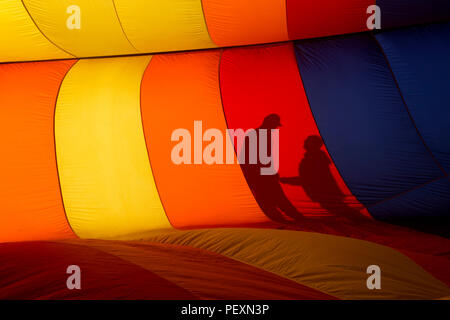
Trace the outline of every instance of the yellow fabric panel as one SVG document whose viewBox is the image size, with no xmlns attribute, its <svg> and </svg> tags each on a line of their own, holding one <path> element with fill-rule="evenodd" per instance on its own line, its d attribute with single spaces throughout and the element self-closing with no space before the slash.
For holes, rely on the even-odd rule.
<svg viewBox="0 0 450 320">
<path fill-rule="evenodd" d="M 79 0 L 75 1 L 71 0 L 24 0 L 25 5 L 33 19 L 42 32 L 54 43 L 65 50 L 78 57 L 132 54 L 137 52 L 128 41 L 122 29 L 115 10 L 112 0 Z M 69 29 L 67 26 L 67 20 L 71 21 L 72 14 L 67 12 L 67 8 L 72 5 L 77 5 L 80 10 L 80 29 Z"/>
<path fill-rule="evenodd" d="M 407 257 L 391 248 L 369 242 L 348 238 L 307 232 L 263 229 L 203 229 L 205 230 L 175 231 L 163 233 L 153 232 L 142 238 L 148 241 L 196 247 L 220 254 L 274 273 L 333 296 L 343 299 L 437 299 L 449 296 L 450 290 L 446 285 L 433 277 Z M 381 269 L 381 290 L 369 290 L 365 284 L 369 275 L 365 271 L 369 265 L 378 265 Z"/>
<path fill-rule="evenodd" d="M 195 49 L 216 47 L 210 38 L 207 29 L 203 14 L 201 0 L 172 0 L 168 1 L 154 0 L 114 0 L 116 9 L 124 30 L 128 38 L 137 49 L 142 52 L 157 52 Z"/>
<path fill-rule="evenodd" d="M 2 0 L 0 3 L 0 62 L 18 61 L 32 60 L 68 58 L 73 57 L 54 45 L 47 39 L 43 36 L 30 17 L 20 0 Z"/>
<path fill-rule="evenodd" d="M 63 199 L 68 219 L 75 233 L 82 238 L 113 238 L 120 235 L 137 234 L 146 230 L 170 227 L 157 192 L 148 157 L 143 131 L 140 113 L 140 84 L 143 73 L 150 60 L 150 56 L 84 60 L 78 61 L 67 74 L 62 84 L 55 113 L 55 129 L 57 158 Z"/>
</svg>

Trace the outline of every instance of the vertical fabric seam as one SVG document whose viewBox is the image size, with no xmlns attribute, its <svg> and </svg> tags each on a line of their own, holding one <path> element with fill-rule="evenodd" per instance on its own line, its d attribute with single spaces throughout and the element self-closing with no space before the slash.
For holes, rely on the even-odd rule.
<svg viewBox="0 0 450 320">
<path fill-rule="evenodd" d="M 123 27 L 122 23 L 118 14 L 115 2 L 115 0 L 111 0 L 118 22 L 123 34 L 128 42 L 137 53 L 141 53 L 140 52 L 133 44 L 129 39 Z"/>
<path fill-rule="evenodd" d="M 73 54 L 64 49 L 58 45 L 45 35 L 45 34 L 40 28 L 36 22 L 33 18 L 29 11 L 24 2 L 24 0 L 21 0 L 23 7 L 31 20 L 37 29 L 45 39 L 55 46 L 57 48 L 70 55 L 74 58 L 78 58 Z"/>
<path fill-rule="evenodd" d="M 70 67 L 64 75 L 59 85 L 56 97 L 55 102 L 53 113 L 53 133 L 54 151 L 56 168 L 59 188 L 63 209 L 67 223 L 70 229 L 76 237 L 80 238 L 73 228 L 72 227 L 68 217 L 67 212 L 65 206 L 60 177 L 60 173 L 59 171 L 58 160 L 56 142 L 56 112 L 57 104 L 62 86 L 65 79 L 68 74 L 79 60 L 76 60 Z"/>
<path fill-rule="evenodd" d="M 150 60 L 142 75 L 139 88 L 139 108 L 141 123 L 142 130 L 146 149 L 150 169 L 158 196 L 163 210 L 166 216 L 167 220 L 172 228 L 176 229 L 171 221 L 168 213 L 164 205 L 163 198 L 162 200 L 161 194 L 158 188 L 157 179 L 152 166 L 151 161 L 149 149 L 149 147 L 147 143 L 147 139 L 145 133 L 143 116 L 142 111 L 142 91 L 143 79 L 153 60 L 154 55 L 153 55 Z"/>
<path fill-rule="evenodd" d="M 197 0 L 200 1 L 201 10 L 202 10 L 203 19 L 206 29 L 208 36 L 211 42 L 217 47 L 219 47 L 218 45 L 213 39 L 209 30 L 209 29 L 205 12 L 203 4 L 203 0 Z"/>
<path fill-rule="evenodd" d="M 295 40 L 291 38 L 289 31 L 289 23 L 288 18 L 289 20 L 288 9 L 288 0 L 285 0 L 285 8 L 286 24 L 286 29 L 288 37 L 288 41 L 291 40 Z"/>
<path fill-rule="evenodd" d="M 409 118 L 419 138 L 427 151 L 430 155 L 437 166 L 444 175 L 443 178 L 448 174 L 436 158 L 424 139 L 418 128 L 414 119 L 407 104 L 398 82 L 396 78 L 390 63 L 385 52 L 384 52 L 383 48 L 375 36 L 373 32 L 369 32 L 370 35 L 374 40 L 379 49 L 382 54 L 393 80 L 395 84 Z"/>
<path fill-rule="evenodd" d="M 368 206 L 361 201 L 355 194 L 350 186 L 345 179 L 340 170 L 334 159 L 331 151 L 328 147 L 326 142 L 322 134 L 311 106 L 310 100 L 308 96 L 307 90 L 302 77 L 300 69 L 300 65 L 299 60 L 297 60 L 296 48 L 294 40 L 291 43 L 292 50 L 297 67 L 298 76 L 299 76 L 308 104 L 309 109 L 316 127 L 324 144 L 328 154 L 330 157 L 337 171 L 343 182 L 350 192 L 353 197 L 368 211 Z M 300 48 L 297 49 L 300 50 Z"/>
<path fill-rule="evenodd" d="M 252 197 L 254 201 L 257 205 L 263 215 L 267 218 L 269 222 L 276 222 L 265 215 L 265 214 L 259 203 L 256 199 L 252 189 L 251 188 L 244 173 L 242 166 L 239 161 L 239 156 L 236 149 L 234 145 L 234 141 L 232 141 L 232 142 L 234 153 L 236 157 L 237 163 L 239 166 L 240 172 Z M 225 50 L 228 50 L 222 48 L 219 60 L 218 69 L 218 77 L 219 93 L 221 102 L 222 110 L 225 122 L 226 128 L 230 130 L 228 123 L 224 105 L 222 93 L 221 78 L 221 69 L 222 57 Z M 226 132 L 226 136 L 229 140 L 228 132 Z"/>
</svg>

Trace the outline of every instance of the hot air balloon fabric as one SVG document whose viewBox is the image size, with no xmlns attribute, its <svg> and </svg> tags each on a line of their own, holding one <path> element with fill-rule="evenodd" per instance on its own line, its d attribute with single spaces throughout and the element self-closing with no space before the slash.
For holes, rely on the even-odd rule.
<svg viewBox="0 0 450 320">
<path fill-rule="evenodd" d="M 0 61 L 26 61 L 166 52 L 257 44 L 312 38 L 367 31 L 368 12 L 373 13 L 372 6 L 378 6 L 382 13 L 381 27 L 385 29 L 441 21 L 450 20 L 450 5 L 447 0 L 338 0 L 321 0 L 315 1 L 293 0 L 246 0 L 240 1 L 218 0 L 178 0 L 174 1 L 156 0 L 96 0 L 95 4 L 88 0 L 5 0 L 0 3 Z"/>
<path fill-rule="evenodd" d="M 9 0 L 0 3 L 0 298 L 9 299 L 437 299 L 450 298 L 450 88 L 450 6 L 448 1 L 378 1 L 356 0 L 334 1 L 271 0 L 257 1 L 192 0 L 166 1 L 76 1 L 76 6 L 66 11 L 73 1 Z M 229 131 L 269 128 L 279 128 L 277 174 L 265 178 L 252 172 L 252 168 L 238 160 L 241 152 Z M 66 267 L 75 264 L 83 270 L 83 290 L 66 289 Z M 367 32 L 367 7 L 377 4 L 383 13 L 381 30 Z M 382 271 L 382 290 L 368 290 L 366 268 L 371 265 L 378 265 Z M 76 13 L 81 8 L 81 28 L 67 28 L 67 18 Z M 189 132 L 183 152 L 174 151 L 181 139 L 174 138 L 175 132 Z M 179 163 L 173 161 L 174 154 L 190 161 Z"/>
</svg>

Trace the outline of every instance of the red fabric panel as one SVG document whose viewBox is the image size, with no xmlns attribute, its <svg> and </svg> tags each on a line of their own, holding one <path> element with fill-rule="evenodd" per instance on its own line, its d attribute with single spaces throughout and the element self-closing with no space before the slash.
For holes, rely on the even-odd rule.
<svg viewBox="0 0 450 320">
<path fill-rule="evenodd" d="M 288 32 L 290 40 L 317 37 L 357 32 L 368 30 L 366 25 L 369 14 L 366 13 L 368 6 L 375 4 L 375 0 L 312 0 L 308 1 L 302 0 L 287 0 L 287 16 Z"/>
<path fill-rule="evenodd" d="M 334 297 L 281 276 L 213 252 L 188 246 L 154 243 L 142 241 L 135 242 L 125 241 L 103 241 L 99 240 L 87 241 L 73 240 L 72 243 L 81 244 L 115 255 L 122 259 L 140 266 L 188 290 L 201 299 L 266 299 L 270 300 L 287 299 L 336 299 Z"/>
<path fill-rule="evenodd" d="M 191 247 L 142 242 L 87 240 L 77 239 L 69 242 L 29 242 L 0 244 L 0 299 L 335 299 L 334 297 L 256 267 L 204 250 Z M 66 288 L 66 279 L 70 276 L 65 273 L 67 266 L 77 264 L 81 270 L 81 290 L 70 290 Z"/>
<path fill-rule="evenodd" d="M 279 154 L 280 161 L 279 172 L 280 177 L 295 177 L 299 175 L 299 164 L 305 156 L 304 141 L 311 136 L 320 136 L 311 112 L 309 106 L 298 70 L 292 44 L 279 44 L 266 46 L 226 49 L 222 56 L 220 68 L 220 82 L 224 109 L 229 130 L 241 128 L 245 130 L 259 127 L 267 115 L 275 113 L 280 116 L 282 125 L 280 129 Z M 313 168 L 310 172 L 314 183 L 313 189 L 318 190 L 320 194 L 317 199 L 313 200 L 305 187 L 283 184 L 283 190 L 288 198 L 302 214 L 312 217 L 327 216 L 333 214 L 328 210 L 324 209 L 327 201 L 333 203 L 333 195 L 321 177 L 321 172 L 315 172 Z M 324 170 L 329 170 L 340 191 L 344 194 L 347 205 L 364 211 L 363 207 L 349 191 L 331 160 Z M 322 156 L 330 158 L 326 150 L 322 147 Z"/>
<path fill-rule="evenodd" d="M 48 242 L 18 242 L 0 244 L 0 299 L 154 299 L 196 299 L 197 297 L 186 290 L 144 269 L 112 255 L 87 247 L 68 244 Z M 78 265 L 81 270 L 81 290 L 67 290 L 66 281 L 69 276 L 66 272 L 68 265 Z"/>
</svg>

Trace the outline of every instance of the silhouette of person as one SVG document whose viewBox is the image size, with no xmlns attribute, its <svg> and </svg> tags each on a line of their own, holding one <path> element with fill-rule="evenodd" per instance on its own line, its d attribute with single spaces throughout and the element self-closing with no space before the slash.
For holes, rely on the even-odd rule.
<svg viewBox="0 0 450 320">
<path fill-rule="evenodd" d="M 280 183 L 280 178 L 278 173 L 270 175 L 265 175 L 261 174 L 261 168 L 270 167 L 270 164 L 262 164 L 257 156 L 256 163 L 250 163 L 250 155 L 249 151 L 253 149 L 250 147 L 251 140 L 248 133 L 245 137 L 245 142 L 240 155 L 240 161 L 242 170 L 249 186 L 257 202 L 262 210 L 271 220 L 283 223 L 289 223 L 303 221 L 303 216 L 290 201 L 285 194 Z M 273 159 L 272 154 L 272 143 L 271 130 L 281 127 L 280 117 L 276 114 L 270 114 L 264 118 L 263 123 L 256 130 L 257 139 L 256 144 L 253 148 L 258 156 L 260 150 L 261 129 L 267 129 L 267 155 Z M 283 213 L 288 217 L 293 220 L 286 219 Z M 245 157 L 241 154 L 245 151 Z"/>
<path fill-rule="evenodd" d="M 337 216 L 343 216 L 354 219 L 361 219 L 365 217 L 357 210 L 349 206 L 344 202 L 345 196 L 339 187 L 330 170 L 331 161 L 327 154 L 322 149 L 323 143 L 322 138 L 316 135 L 312 135 L 305 139 L 304 144 L 305 154 L 299 165 L 298 171 L 299 175 L 296 177 L 280 178 L 281 183 L 299 186 L 302 186 L 308 197 L 313 201 L 320 204 L 322 208 L 326 210 L 330 213 Z"/>
</svg>

